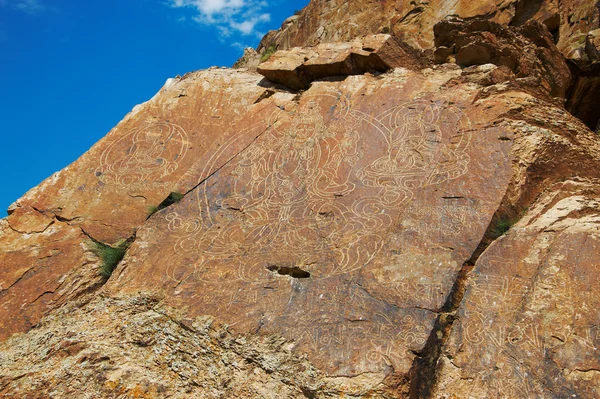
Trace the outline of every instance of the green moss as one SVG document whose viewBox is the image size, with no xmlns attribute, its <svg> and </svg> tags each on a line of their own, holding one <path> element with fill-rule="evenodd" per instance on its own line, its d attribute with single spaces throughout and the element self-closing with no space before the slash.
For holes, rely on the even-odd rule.
<svg viewBox="0 0 600 399">
<path fill-rule="evenodd" d="M 525 208 L 519 211 L 514 211 L 504 215 L 496 218 L 493 221 L 489 231 L 490 236 L 494 239 L 499 237 L 505 234 L 511 227 L 517 223 L 526 212 L 528 208 Z"/>
<path fill-rule="evenodd" d="M 158 206 L 148 206 L 148 212 L 147 219 L 155 213 L 173 204 L 178 202 L 184 198 L 185 194 L 177 192 L 171 192 L 168 197 L 163 200 Z"/>
<path fill-rule="evenodd" d="M 263 62 L 267 61 L 277 50 L 276 46 L 274 45 L 270 45 L 262 55 L 260 60 Z"/>
<path fill-rule="evenodd" d="M 148 214 L 146 215 L 149 217 L 155 213 L 159 211 L 159 210 L 158 206 L 156 206 L 152 205 L 147 207 Z"/>
<path fill-rule="evenodd" d="M 503 235 L 513 226 L 516 221 L 513 220 L 509 218 L 500 218 L 493 224 L 491 228 L 490 233 L 493 238 L 497 238 Z"/>
<path fill-rule="evenodd" d="M 177 192 L 171 192 L 169 197 L 173 202 L 174 203 L 180 201 L 185 195 L 185 194 Z"/>
</svg>

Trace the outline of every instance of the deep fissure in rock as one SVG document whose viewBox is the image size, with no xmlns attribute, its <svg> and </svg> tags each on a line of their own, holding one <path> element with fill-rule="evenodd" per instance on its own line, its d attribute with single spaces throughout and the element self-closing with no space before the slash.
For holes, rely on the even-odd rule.
<svg viewBox="0 0 600 399">
<path fill-rule="evenodd" d="M 417 355 L 409 372 L 410 382 L 409 399 L 424 399 L 431 398 L 437 383 L 439 367 L 438 362 L 442 354 L 443 348 L 449 336 L 458 311 L 466 290 L 469 276 L 481 254 L 493 243 L 498 236 L 496 232 L 498 221 L 506 219 L 512 212 L 503 210 L 502 204 L 492 218 L 484 235 L 473 254 L 463 265 L 458 273 L 452 289 L 445 302 L 441 307 L 433 328 L 424 347 Z"/>
<path fill-rule="evenodd" d="M 592 131 L 600 132 L 600 113 L 597 106 L 600 102 L 600 63 L 588 64 L 569 62 L 568 64 L 573 75 L 573 82 L 567 94 L 567 98 L 566 109 L 573 115 L 585 123 Z"/>
</svg>

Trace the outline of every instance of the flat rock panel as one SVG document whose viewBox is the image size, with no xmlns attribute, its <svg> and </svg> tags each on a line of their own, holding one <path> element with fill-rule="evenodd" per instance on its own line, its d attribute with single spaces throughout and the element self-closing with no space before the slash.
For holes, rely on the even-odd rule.
<svg viewBox="0 0 600 399">
<path fill-rule="evenodd" d="M 409 371 L 415 353 L 424 347 L 440 308 L 450 291 L 458 271 L 477 246 L 510 181 L 510 142 L 498 139 L 501 128 L 483 127 L 493 118 L 470 104 L 475 91 L 452 92 L 445 98 L 440 86 L 455 74 L 443 69 L 435 75 L 389 76 L 385 79 L 359 77 L 340 83 L 317 83 L 296 102 L 292 101 L 264 116 L 251 116 L 254 126 L 242 121 L 230 142 L 217 148 L 204 163 L 209 178 L 177 204 L 156 214 L 141 230 L 117 278 L 108 284 L 112 296 L 144 291 L 164 295 L 167 303 L 182 309 L 191 317 L 208 313 L 239 331 L 281 335 L 295 341 L 296 350 L 308 354 L 311 361 L 331 375 L 356 375 L 367 372 L 383 372 L 390 367 L 403 374 Z M 468 241 L 460 233 L 469 231 Z"/>
</svg>

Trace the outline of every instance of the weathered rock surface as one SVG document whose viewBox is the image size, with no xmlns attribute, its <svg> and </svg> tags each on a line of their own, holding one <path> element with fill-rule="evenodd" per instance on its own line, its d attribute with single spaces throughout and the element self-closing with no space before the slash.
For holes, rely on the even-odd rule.
<svg viewBox="0 0 600 399">
<path fill-rule="evenodd" d="M 436 397 L 443 398 L 453 397 L 480 398 L 486 397 L 591 398 L 600 396 L 600 294 L 598 283 L 600 276 L 600 234 L 600 209 L 598 181 L 575 181 L 562 182 L 549 188 L 519 222 L 487 249 L 477 261 L 449 341 L 444 349 L 441 378 Z"/>
<path fill-rule="evenodd" d="M 382 72 L 399 67 L 414 69 L 421 69 L 426 65 L 417 52 L 404 44 L 397 41 L 389 35 L 381 34 L 362 37 L 346 43 L 328 43 L 305 49 L 301 48 L 296 48 L 286 51 L 278 51 L 257 67 L 257 72 L 264 76 L 272 82 L 279 83 L 296 90 L 308 88 L 311 82 L 320 78 L 363 74 L 367 72 Z"/>
<path fill-rule="evenodd" d="M 553 34 L 559 49 L 567 58 L 578 59 L 585 58 L 585 44 L 587 33 L 600 27 L 600 11 L 595 1 L 569 0 L 545 0 L 529 1 L 507 0 L 474 1 L 470 0 L 402 0 L 398 1 L 386 0 L 380 1 L 350 0 L 317 0 L 311 2 L 292 20 L 284 22 L 279 30 L 269 32 L 263 39 L 257 50 L 262 51 L 273 45 L 282 51 L 294 47 L 314 46 L 320 43 L 349 41 L 360 35 L 369 34 L 389 33 L 417 49 L 432 49 L 434 45 L 433 26 L 448 16 L 455 16 L 466 19 L 480 18 L 506 25 L 520 26 L 531 20 L 535 20 L 546 25 Z"/>
<path fill-rule="evenodd" d="M 27 331 L 40 320 L 46 312 L 56 308 L 75 298 L 82 293 L 93 288 L 102 282 L 102 278 L 97 272 L 97 259 L 89 249 L 89 239 L 80 229 L 46 216 L 29 207 L 20 207 L 7 218 L 0 220 L 0 302 L 0 340 L 4 340 L 13 333 Z"/>
<path fill-rule="evenodd" d="M 576 78 L 571 86 L 566 107 L 570 112 L 582 120 L 591 129 L 600 133 L 600 112 L 598 112 L 598 103 L 600 100 L 600 62 L 595 62 L 591 64 L 577 63 L 570 64 L 571 68 L 576 71 Z"/>
<path fill-rule="evenodd" d="M 557 50 L 547 29 L 541 24 L 535 21 L 529 21 L 520 28 L 514 29 L 504 28 L 498 23 L 482 20 L 475 20 L 467 22 L 454 18 L 450 18 L 439 23 L 434 26 L 436 49 L 434 53 L 435 60 L 441 64 L 451 60 L 464 67 L 491 63 L 505 68 L 506 72 L 525 83 L 525 78 L 531 87 L 541 87 L 543 92 L 548 92 L 552 96 L 564 98 L 571 82 L 571 73 L 564 59 Z"/>
<path fill-rule="evenodd" d="M 0 395 L 4 397 L 143 397 L 438 398 L 593 397 L 600 395 L 598 230 L 600 222 L 600 140 L 586 125 L 594 124 L 588 83 L 597 79 L 597 64 L 565 62 L 565 50 L 544 26 L 563 32 L 562 13 L 551 8 L 552 2 L 444 3 L 423 3 L 393 25 L 420 32 L 429 26 L 431 36 L 365 35 L 378 20 L 375 12 L 359 36 L 333 44 L 325 32 L 320 45 L 277 52 L 258 68 L 262 75 L 246 70 L 212 69 L 169 81 L 152 100 L 136 108 L 86 155 L 18 200 L 0 224 Z M 110 243 L 130 237 L 133 243 L 107 283 L 98 275 L 99 259 L 90 249 L 92 239 Z M 335 2 L 316 2 L 284 24 L 287 30 L 300 25 L 314 7 L 321 7 L 318 20 L 332 14 Z M 405 44 L 424 49 L 435 34 L 435 51 L 419 54 Z M 358 8 L 338 34 L 351 35 Z M 581 18 L 591 15 L 587 4 L 568 12 Z M 146 207 L 163 202 L 164 208 L 149 216 Z M 180 201 L 162 202 L 171 193 L 185 194 Z M 311 36 L 306 25 L 297 40 Z M 339 12 L 360 2 L 343 3 Z M 286 30 L 265 37 L 284 37 Z M 577 104 L 572 93 L 584 93 Z M 381 11 L 392 6 L 378 2 Z"/>
<path fill-rule="evenodd" d="M 250 130 L 235 127 L 236 135 L 203 163 L 208 170 L 218 170 L 179 203 L 154 215 L 137 233 L 136 242 L 107 289 L 112 296 L 134 295 L 138 292 L 162 293 L 168 305 L 185 310 L 190 318 L 211 313 L 241 332 L 265 332 L 295 340 L 295 349 L 329 375 L 347 376 L 394 371 L 401 376 L 407 374 L 417 351 L 421 350 L 460 268 L 476 248 L 504 194 L 510 178 L 510 140 L 499 139 L 514 133 L 492 126 L 498 114 L 508 110 L 502 106 L 486 108 L 489 103 L 472 105 L 480 86 L 446 89 L 442 86 L 462 74 L 458 67 L 442 67 L 425 75 L 402 69 L 378 79 L 367 76 L 348 77 L 344 82 L 317 82 L 296 101 L 292 97 L 263 118 L 248 115 L 258 125 Z M 468 240 L 463 239 L 461 231 L 473 232 Z M 493 154 L 493 168 L 489 168 L 489 154 Z M 238 146 L 252 138 L 251 145 Z M 256 130 L 264 132 L 254 140 Z"/>
<path fill-rule="evenodd" d="M 195 171 L 204 166 L 196 164 L 214 142 L 221 140 L 229 125 L 247 111 L 268 90 L 258 85 L 261 76 L 240 71 L 233 73 L 229 70 L 215 69 L 191 73 L 179 79 L 169 79 L 158 95 L 144 104 L 136 106 L 117 126 L 78 160 L 30 191 L 13 205 L 10 211 L 23 206 L 30 206 L 51 217 L 55 216 L 71 225 L 81 226 L 88 234 L 101 241 L 111 243 L 130 236 L 148 215 L 148 207 L 157 205 L 172 192 L 185 193 L 197 184 L 197 180 L 187 178 L 189 174 L 196 176 Z"/>
<path fill-rule="evenodd" d="M 236 69 L 245 68 L 249 70 L 256 70 L 261 61 L 261 55 L 257 51 L 249 47 L 244 49 L 244 54 L 232 67 Z"/>
<path fill-rule="evenodd" d="M 392 398 L 383 384 L 378 384 L 378 376 L 366 374 L 354 379 L 323 376 L 306 358 L 292 354 L 293 343 L 277 337 L 251 335 L 237 336 L 210 317 L 201 317 L 193 320 L 182 319 L 178 311 L 162 305 L 158 298 L 139 297 L 125 301 L 99 298 L 82 308 L 72 303 L 46 318 L 41 326 L 26 335 L 16 335 L 0 344 L 0 395 L 4 398 L 46 398 L 50 397 L 105 398 L 113 397 L 126 398 L 298 398 L 351 397 Z"/>
</svg>

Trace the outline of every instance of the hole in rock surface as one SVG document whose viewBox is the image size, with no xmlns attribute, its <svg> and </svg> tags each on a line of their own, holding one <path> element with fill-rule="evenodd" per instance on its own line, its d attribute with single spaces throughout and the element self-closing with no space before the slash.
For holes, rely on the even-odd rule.
<svg viewBox="0 0 600 399">
<path fill-rule="evenodd" d="M 289 276 L 293 278 L 310 278 L 310 273 L 296 266 L 292 267 L 283 266 L 275 265 L 271 265 L 266 268 L 270 271 L 278 273 L 280 275 L 285 275 Z"/>
</svg>

